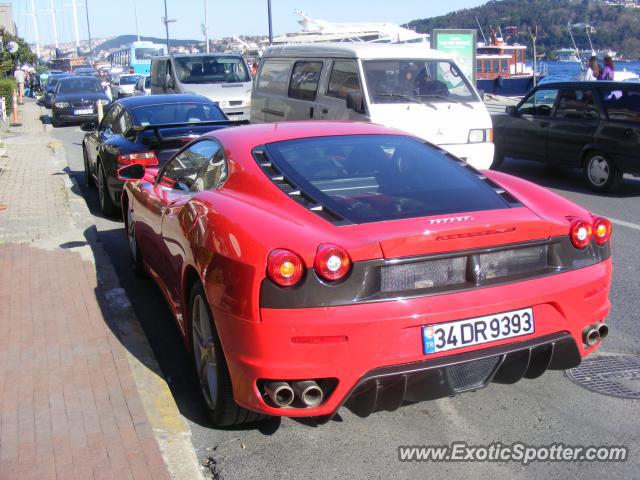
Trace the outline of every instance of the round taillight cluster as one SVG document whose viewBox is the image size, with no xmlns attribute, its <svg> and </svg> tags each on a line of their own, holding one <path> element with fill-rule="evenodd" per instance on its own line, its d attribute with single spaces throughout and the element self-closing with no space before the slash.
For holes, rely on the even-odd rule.
<svg viewBox="0 0 640 480">
<path fill-rule="evenodd" d="M 267 274 L 269 278 L 279 286 L 287 287 L 292 286 L 299 282 L 303 275 L 304 271 L 304 264 L 301 258 L 291 251 L 283 249 L 275 249 L 270 252 L 267 261 Z"/>
<path fill-rule="evenodd" d="M 330 244 L 321 244 L 317 250 L 314 262 L 314 268 L 317 274 L 324 279 L 330 281 L 336 281 L 345 277 L 349 272 L 351 265 L 351 260 L 347 252 L 344 248 Z"/>
<path fill-rule="evenodd" d="M 300 282 L 304 275 L 305 265 L 300 256 L 289 250 L 283 249 L 274 249 L 269 254 L 267 260 L 267 275 L 273 282 L 282 287 L 290 287 L 295 285 Z M 322 244 L 318 247 L 314 261 L 314 269 L 320 278 L 332 282 L 340 280 L 346 277 L 350 270 L 352 262 L 347 252 L 344 248 L 331 244 Z"/>
<path fill-rule="evenodd" d="M 591 223 L 578 219 L 572 221 L 570 228 L 570 235 L 571 241 L 574 246 L 579 249 L 583 249 L 587 247 L 591 241 L 593 233 L 593 227 Z"/>
<path fill-rule="evenodd" d="M 612 224 L 608 219 L 600 217 L 594 218 L 593 231 L 593 237 L 598 245 L 603 245 L 610 239 L 612 231 Z"/>
</svg>

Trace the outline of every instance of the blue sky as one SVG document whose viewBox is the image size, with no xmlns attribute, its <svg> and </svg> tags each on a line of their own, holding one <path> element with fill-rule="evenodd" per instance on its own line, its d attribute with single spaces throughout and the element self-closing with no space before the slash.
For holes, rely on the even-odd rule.
<svg viewBox="0 0 640 480">
<path fill-rule="evenodd" d="M 476 6 L 486 2 L 470 0 L 427 1 L 422 0 L 286 0 L 272 0 L 273 29 L 275 34 L 299 31 L 294 9 L 306 11 L 311 17 L 336 22 L 386 22 L 402 23 L 415 19 L 439 15 L 463 8 Z M 267 0 L 207 0 L 210 36 L 216 38 L 238 34 L 268 34 Z M 89 8 L 92 38 L 135 33 L 133 10 L 133 0 L 87 0 Z M 178 21 L 170 25 L 171 38 L 202 38 L 200 26 L 203 20 L 204 0 L 167 0 L 169 17 Z M 161 21 L 164 11 L 163 0 L 136 0 L 140 35 L 164 37 L 164 27 Z M 31 0 L 13 0 L 14 18 L 21 36 L 32 42 L 34 38 L 33 19 L 23 14 L 31 12 Z M 58 12 L 57 30 L 60 41 L 69 41 L 73 39 L 73 23 L 70 5 L 72 0 L 53 0 Z M 40 43 L 52 42 L 51 16 L 43 11 L 38 17 Z M 77 9 L 80 38 L 87 38 L 86 18 L 84 6 L 85 0 L 75 0 L 82 7 Z M 51 0 L 34 0 L 37 11 L 50 8 Z"/>
</svg>

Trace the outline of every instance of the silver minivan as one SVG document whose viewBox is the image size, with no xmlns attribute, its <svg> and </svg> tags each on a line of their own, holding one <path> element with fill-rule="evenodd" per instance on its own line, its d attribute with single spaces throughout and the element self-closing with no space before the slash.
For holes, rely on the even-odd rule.
<svg viewBox="0 0 640 480">
<path fill-rule="evenodd" d="M 252 79 L 245 61 L 241 55 L 213 53 L 209 54 L 176 54 L 151 58 L 151 94 L 178 94 L 185 93 L 202 95 L 217 103 L 227 116 L 232 120 L 248 120 L 250 112 Z"/>
<path fill-rule="evenodd" d="M 302 120 L 348 120 L 372 122 L 400 129 L 438 145 L 477 168 L 489 168 L 493 160 L 494 147 L 491 117 L 472 83 L 449 55 L 420 45 L 392 44 L 346 43 L 294 44 L 269 47 L 261 59 L 253 90 L 251 108 L 251 123 Z"/>
</svg>

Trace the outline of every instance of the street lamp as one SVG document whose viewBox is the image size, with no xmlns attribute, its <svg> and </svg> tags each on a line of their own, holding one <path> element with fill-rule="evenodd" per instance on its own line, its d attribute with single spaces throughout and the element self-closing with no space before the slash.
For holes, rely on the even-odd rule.
<svg viewBox="0 0 640 480">
<path fill-rule="evenodd" d="M 272 21 L 271 4 L 271 0 L 267 0 L 268 6 L 268 17 L 269 37 L 269 45 L 271 45 L 273 41 L 272 26 Z"/>
<path fill-rule="evenodd" d="M 166 36 L 167 54 L 171 53 L 170 52 L 169 41 L 169 26 L 168 28 L 169 23 L 173 23 L 177 21 L 174 19 L 170 19 L 168 18 L 167 7 L 167 2 L 168 1 L 164 0 L 164 8 L 165 14 L 162 18 L 163 23 L 165 24 Z"/>
</svg>

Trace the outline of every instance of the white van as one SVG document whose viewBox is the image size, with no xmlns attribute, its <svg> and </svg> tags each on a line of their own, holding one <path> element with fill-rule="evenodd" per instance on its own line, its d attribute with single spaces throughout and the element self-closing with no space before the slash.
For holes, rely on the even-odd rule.
<svg viewBox="0 0 640 480">
<path fill-rule="evenodd" d="M 493 160 L 494 147 L 491 118 L 475 87 L 447 54 L 418 45 L 355 43 L 326 43 L 274 46 L 268 48 L 261 59 L 252 95 L 251 110 L 251 123 L 299 120 L 351 120 L 372 122 L 400 129 L 438 145 L 479 169 L 489 168 Z"/>
<path fill-rule="evenodd" d="M 252 80 L 249 70 L 242 56 L 235 54 L 212 54 L 179 54 L 153 57 L 151 63 L 151 94 L 158 94 L 185 93 L 202 95 L 217 103 L 227 116 L 232 120 L 249 120 Z"/>
</svg>

